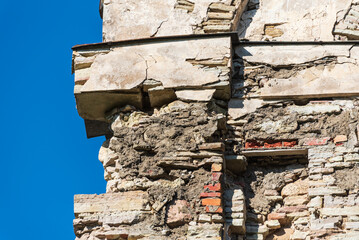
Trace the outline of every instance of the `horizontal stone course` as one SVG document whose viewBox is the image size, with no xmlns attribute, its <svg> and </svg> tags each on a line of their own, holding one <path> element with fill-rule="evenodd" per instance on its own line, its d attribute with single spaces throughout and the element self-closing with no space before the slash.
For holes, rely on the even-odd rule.
<svg viewBox="0 0 359 240">
<path fill-rule="evenodd" d="M 74 210 L 75 214 L 84 213 L 104 212 L 133 211 L 145 211 L 148 203 L 148 193 L 141 191 L 132 191 L 134 192 L 114 193 L 109 193 L 101 195 L 76 195 L 74 201 Z"/>
<path fill-rule="evenodd" d="M 321 214 L 325 216 L 348 216 L 359 215 L 359 207 L 357 206 L 353 207 L 349 207 L 337 208 L 325 208 L 321 209 Z"/>
</svg>

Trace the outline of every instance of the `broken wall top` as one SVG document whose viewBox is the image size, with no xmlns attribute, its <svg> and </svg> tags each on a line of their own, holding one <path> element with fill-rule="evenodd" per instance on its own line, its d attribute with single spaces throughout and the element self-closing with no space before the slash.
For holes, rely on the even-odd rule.
<svg viewBox="0 0 359 240">
<path fill-rule="evenodd" d="M 257 43 L 243 43 L 235 47 L 235 56 L 233 61 L 232 95 L 228 106 L 229 116 L 234 119 L 239 119 L 246 115 L 255 111 L 268 103 L 285 100 L 294 100 L 300 102 L 305 102 L 311 99 L 320 99 L 325 100 L 332 99 L 355 98 L 359 96 L 359 77 L 358 58 L 359 48 L 356 42 L 306 43 L 299 44 L 293 43 Z"/>
<path fill-rule="evenodd" d="M 153 0 L 104 0 L 101 7 L 103 19 L 103 42 L 137 39 L 153 37 L 166 36 L 185 35 L 206 33 L 229 32 L 235 30 L 239 19 L 248 1 L 249 0 Z"/>
<path fill-rule="evenodd" d="M 177 38 L 162 40 L 158 38 L 135 44 L 131 41 L 115 44 L 90 45 L 74 48 L 73 62 L 75 77 L 75 94 L 78 112 L 82 118 L 89 120 L 106 121 L 106 113 L 116 107 L 120 107 L 129 104 L 141 109 L 148 107 L 157 107 L 177 99 L 200 101 L 209 101 L 213 96 L 219 99 L 228 100 L 230 96 L 230 81 L 232 57 L 231 35 L 206 35 L 201 37 Z"/>
<path fill-rule="evenodd" d="M 104 0 L 100 8 L 103 16 L 103 41 L 105 42 L 165 36 L 170 36 L 238 31 L 239 37 L 254 41 L 322 41 L 345 40 L 359 40 L 358 26 L 359 6 L 357 0 L 305 0 L 301 1 L 289 0 L 135 0 Z"/>
<path fill-rule="evenodd" d="M 241 17 L 238 27 L 239 37 L 255 41 L 317 41 L 350 40 L 355 40 L 359 39 L 358 23 L 359 7 L 357 0 L 304 0 L 300 1 L 294 0 L 250 0 L 248 4 L 247 8 Z"/>
</svg>

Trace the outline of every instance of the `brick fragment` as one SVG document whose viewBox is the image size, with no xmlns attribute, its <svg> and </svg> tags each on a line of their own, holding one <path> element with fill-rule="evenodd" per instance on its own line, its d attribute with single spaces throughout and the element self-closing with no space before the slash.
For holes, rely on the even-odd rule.
<svg viewBox="0 0 359 240">
<path fill-rule="evenodd" d="M 283 141 L 283 147 L 295 147 L 297 145 L 297 141 Z"/>
<path fill-rule="evenodd" d="M 180 226 L 188 222 L 192 219 L 192 217 L 188 210 L 189 206 L 189 203 L 185 200 L 176 200 L 174 204 L 170 205 L 168 212 L 167 224 L 171 227 L 175 227 Z"/>
<path fill-rule="evenodd" d="M 202 150 L 207 150 L 220 151 L 224 152 L 225 151 L 225 147 L 224 143 L 223 143 L 217 142 L 219 143 L 206 143 L 199 146 L 199 149 Z"/>
<path fill-rule="evenodd" d="M 346 142 L 348 140 L 346 135 L 339 135 L 334 138 L 334 143 L 339 143 Z"/>
<path fill-rule="evenodd" d="M 202 199 L 202 205 L 205 206 L 211 205 L 212 206 L 221 206 L 221 199 L 219 198 L 205 198 L 207 199 Z"/>
<path fill-rule="evenodd" d="M 205 185 L 204 187 L 205 191 L 207 189 L 210 191 L 221 191 L 221 184 L 219 183 L 213 185 L 209 184 L 211 185 Z"/>
<path fill-rule="evenodd" d="M 257 148 L 263 148 L 263 145 L 262 145 L 256 141 L 249 141 L 245 143 L 245 147 L 246 149 Z"/>
<path fill-rule="evenodd" d="M 279 213 L 287 213 L 302 212 L 306 210 L 307 210 L 307 209 L 306 205 L 300 205 L 298 206 L 285 206 L 279 209 L 278 212 Z"/>
<path fill-rule="evenodd" d="M 212 172 L 218 172 L 222 171 L 222 164 L 219 164 L 215 163 L 213 164 L 212 165 Z"/>
<path fill-rule="evenodd" d="M 328 137 L 324 137 L 326 138 L 313 138 L 305 139 L 303 145 L 308 146 L 314 146 L 327 145 L 329 141 L 332 138 Z"/>
<path fill-rule="evenodd" d="M 222 173 L 220 172 L 213 172 L 212 175 L 212 181 L 220 181 L 222 176 Z"/>
<path fill-rule="evenodd" d="M 264 145 L 265 148 L 273 148 L 282 147 L 282 142 L 277 142 L 271 143 L 265 142 Z"/>
<path fill-rule="evenodd" d="M 281 220 L 286 218 L 286 214 L 284 213 L 271 213 L 269 214 L 268 215 L 268 220 Z"/>
<path fill-rule="evenodd" d="M 200 194 L 201 199 L 202 198 L 215 197 L 221 197 L 221 193 L 219 192 L 212 192 L 206 193 L 204 192 Z"/>
<path fill-rule="evenodd" d="M 223 208 L 218 206 L 214 206 L 208 205 L 210 206 L 206 206 L 206 212 L 211 213 L 223 213 Z"/>
</svg>

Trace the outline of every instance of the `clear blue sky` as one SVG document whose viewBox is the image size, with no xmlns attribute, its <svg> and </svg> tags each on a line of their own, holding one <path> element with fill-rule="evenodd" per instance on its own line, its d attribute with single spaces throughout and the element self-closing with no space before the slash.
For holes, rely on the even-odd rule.
<svg viewBox="0 0 359 240">
<path fill-rule="evenodd" d="M 0 210 L 0 240 L 32 239 L 37 240 L 66 240 L 75 238 L 72 227 L 73 213 L 73 194 L 105 193 L 105 184 L 102 165 L 97 159 L 98 151 L 105 138 L 98 138 L 87 140 L 83 120 L 77 115 L 73 93 L 73 77 L 71 73 L 71 46 L 78 44 L 101 42 L 101 20 L 98 13 L 98 0 L 34 0 L 0 0 L 1 49 L 0 62 L 2 90 L 0 96 L 1 118 L 1 129 Z"/>
</svg>

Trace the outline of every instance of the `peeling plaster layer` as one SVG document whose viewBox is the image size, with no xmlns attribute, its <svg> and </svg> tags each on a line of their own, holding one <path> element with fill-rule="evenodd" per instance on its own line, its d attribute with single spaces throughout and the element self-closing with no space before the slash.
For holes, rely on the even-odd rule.
<svg viewBox="0 0 359 240">
<path fill-rule="evenodd" d="M 267 104 L 267 100 L 292 99 L 351 97 L 359 96 L 359 69 L 358 65 L 359 53 L 358 46 L 349 45 L 287 45 L 253 46 L 237 47 L 235 50 L 236 56 L 234 60 L 234 74 L 232 82 L 232 98 L 229 103 L 229 114 L 231 118 L 236 119 L 243 117 L 243 115 L 254 111 L 263 104 Z"/>
<path fill-rule="evenodd" d="M 325 97 L 348 96 L 359 95 L 359 66 L 349 63 L 340 64 L 327 66 L 318 66 L 306 69 L 299 72 L 289 79 L 271 79 L 263 88 L 260 95 L 264 98 L 289 97 L 319 97 L 317 96 Z"/>
<path fill-rule="evenodd" d="M 347 12 L 353 0 L 305 0 L 301 1 L 291 0 L 251 0 L 248 6 L 253 6 L 243 13 L 238 29 L 241 38 L 245 38 L 251 40 L 256 40 L 299 41 L 329 41 L 334 40 L 332 32 L 338 18 Z"/>
<path fill-rule="evenodd" d="M 105 0 L 104 4 L 103 23 L 103 38 L 104 42 L 152 37 L 190 34 L 212 32 L 228 32 L 235 29 L 236 22 L 249 0 L 193 0 L 189 1 L 179 0 L 131 0 L 127 1 L 117 0 Z"/>
<path fill-rule="evenodd" d="M 106 51 L 90 50 L 74 52 L 73 61 L 75 76 L 75 92 L 78 110 L 81 116 L 86 119 L 104 121 L 106 112 L 117 105 L 130 104 L 142 109 L 143 92 L 149 92 L 151 106 L 157 106 L 157 103 L 164 103 L 170 100 L 175 100 L 170 93 L 174 90 L 183 90 L 219 89 L 215 96 L 222 96 L 227 99 L 230 94 L 229 88 L 223 88 L 223 84 L 229 87 L 232 58 L 231 53 L 231 37 L 215 37 L 209 38 L 168 41 L 160 41 L 135 45 L 130 44 L 110 48 Z M 152 98 L 154 92 L 162 91 L 156 99 Z M 117 101 L 110 101 L 114 96 Z M 131 103 L 130 98 L 135 101 Z M 207 97 L 212 97 L 212 93 Z"/>
<path fill-rule="evenodd" d="M 242 57 L 245 60 L 250 63 L 255 63 L 266 64 L 274 66 L 284 66 L 289 65 L 302 64 L 324 58 L 325 57 L 331 57 L 335 56 L 340 57 L 350 57 L 350 49 L 354 46 L 352 45 L 295 45 L 281 45 L 277 46 L 271 45 L 273 46 L 264 46 L 242 47 L 237 47 L 235 51 L 237 55 Z"/>
<path fill-rule="evenodd" d="M 230 58 L 230 37 L 225 38 L 207 39 L 201 39 L 185 41 L 165 42 L 155 43 L 133 46 L 131 45 L 112 49 L 111 53 L 97 56 L 90 68 L 89 73 L 89 79 L 83 86 L 80 92 L 106 91 L 117 90 L 129 90 L 138 87 L 144 80 L 148 79 L 155 80 L 162 83 L 165 88 L 173 88 L 187 86 L 201 86 L 219 81 L 220 69 L 216 67 L 205 67 L 201 65 L 196 66 L 188 61 L 192 60 L 200 65 L 202 60 L 216 64 L 216 60 L 220 62 L 225 58 Z"/>
</svg>

